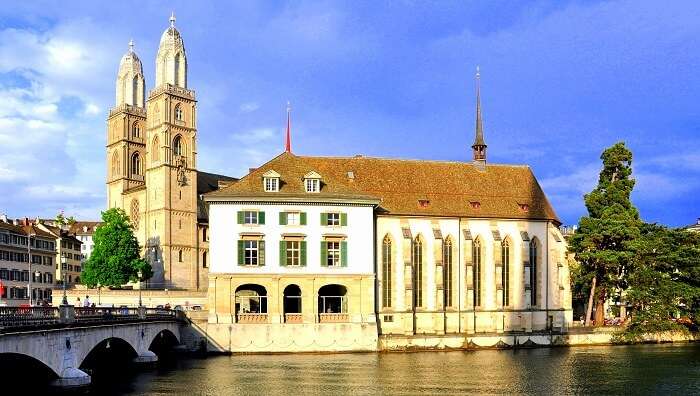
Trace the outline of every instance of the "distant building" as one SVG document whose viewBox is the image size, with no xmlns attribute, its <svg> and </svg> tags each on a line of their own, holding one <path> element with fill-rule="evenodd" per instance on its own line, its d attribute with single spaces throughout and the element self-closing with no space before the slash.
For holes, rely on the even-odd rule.
<svg viewBox="0 0 700 396">
<path fill-rule="evenodd" d="M 93 236 L 97 228 L 102 222 L 88 221 L 78 221 L 70 226 L 70 233 L 76 236 L 77 239 L 81 241 L 81 251 L 82 255 L 81 259 L 81 263 L 84 263 L 90 256 L 94 247 Z"/>
<path fill-rule="evenodd" d="M 685 227 L 684 227 L 686 230 L 700 232 L 700 218 L 698 218 L 696 222 Z"/>
<path fill-rule="evenodd" d="M 50 300 L 55 286 L 55 271 L 56 243 L 53 235 L 41 229 L 27 220 L 17 220 L 11 221 L 5 216 L 0 216 L 0 281 L 3 285 L 3 291 L 0 297 L 0 304 L 11 306 L 25 305 L 29 303 L 29 291 L 30 277 L 32 277 L 31 286 L 34 304 L 41 300 Z"/>
<path fill-rule="evenodd" d="M 76 284 L 80 284 L 80 278 L 82 270 L 82 257 L 81 248 L 82 242 L 68 231 L 68 226 L 58 227 L 39 222 L 36 226 L 54 237 L 57 249 L 55 258 L 56 264 L 55 278 L 57 283 L 61 284 L 65 282 L 67 287 L 71 287 Z M 65 262 L 61 259 L 65 258 Z"/>
</svg>

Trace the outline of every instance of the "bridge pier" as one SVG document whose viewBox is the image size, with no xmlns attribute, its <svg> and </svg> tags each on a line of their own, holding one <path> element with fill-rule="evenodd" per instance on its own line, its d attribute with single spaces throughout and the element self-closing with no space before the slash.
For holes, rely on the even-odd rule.
<svg viewBox="0 0 700 396">
<path fill-rule="evenodd" d="M 71 367 L 63 370 L 60 377 L 52 382 L 52 386 L 58 388 L 73 388 L 85 386 L 89 385 L 91 382 L 91 376 L 81 370 L 76 368 Z"/>
<path fill-rule="evenodd" d="M 139 353 L 137 357 L 133 359 L 133 362 L 137 364 L 147 364 L 154 363 L 158 361 L 158 357 L 157 356 L 154 352 L 150 351 L 144 351 Z"/>
</svg>

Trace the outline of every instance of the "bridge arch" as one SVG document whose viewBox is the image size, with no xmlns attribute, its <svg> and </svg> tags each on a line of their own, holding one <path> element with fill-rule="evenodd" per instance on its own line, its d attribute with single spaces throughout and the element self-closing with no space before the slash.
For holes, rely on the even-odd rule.
<svg viewBox="0 0 700 396">
<path fill-rule="evenodd" d="M 0 354 L 0 368 L 3 378 L 11 379 L 13 384 L 21 384 L 25 391 L 39 394 L 52 381 L 58 378 L 57 372 L 52 368 L 42 362 L 37 357 L 22 353 L 4 352 Z"/>
</svg>

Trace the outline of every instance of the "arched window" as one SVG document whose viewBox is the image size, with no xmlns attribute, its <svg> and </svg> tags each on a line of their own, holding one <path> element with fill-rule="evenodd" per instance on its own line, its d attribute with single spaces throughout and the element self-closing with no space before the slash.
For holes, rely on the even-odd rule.
<svg viewBox="0 0 700 396">
<path fill-rule="evenodd" d="M 178 252 L 178 260 L 179 262 L 183 262 L 183 252 L 184 251 L 180 250 Z"/>
<path fill-rule="evenodd" d="M 208 253 L 205 251 L 202 256 L 202 266 L 203 268 L 207 268 L 208 266 L 207 260 L 208 256 Z"/>
<path fill-rule="evenodd" d="M 478 237 L 477 239 L 473 241 L 473 247 L 472 251 L 473 255 L 473 280 L 473 288 L 474 306 L 476 307 L 481 305 L 481 283 L 482 261 L 482 245 L 481 241 Z"/>
<path fill-rule="evenodd" d="M 174 84 L 180 86 L 180 71 L 181 57 L 180 53 L 177 53 L 174 60 Z M 177 118 L 180 119 L 182 118 Z"/>
<path fill-rule="evenodd" d="M 115 178 L 121 175 L 120 166 L 119 152 L 115 151 L 112 156 L 112 177 Z"/>
<path fill-rule="evenodd" d="M 141 136 L 141 131 L 140 126 L 138 122 L 135 122 L 132 127 L 132 136 L 135 138 L 140 138 Z"/>
<path fill-rule="evenodd" d="M 160 146 L 159 137 L 155 136 L 152 143 L 151 147 L 151 151 L 152 161 L 155 162 L 159 161 L 159 154 Z"/>
<path fill-rule="evenodd" d="M 443 274 L 444 296 L 444 307 L 451 307 L 453 304 L 452 296 L 453 288 L 452 282 L 453 274 L 453 248 L 452 239 L 448 236 L 443 243 Z"/>
<path fill-rule="evenodd" d="M 318 302 L 319 322 L 341 322 L 349 320 L 347 313 L 348 313 L 347 288 L 345 286 L 336 284 L 329 284 L 320 288 L 318 292 Z"/>
<path fill-rule="evenodd" d="M 132 83 L 132 103 L 130 103 L 134 106 L 139 106 L 138 97 L 139 86 L 138 81 L 138 76 L 134 76 Z"/>
<path fill-rule="evenodd" d="M 423 289 L 423 244 L 421 236 L 419 234 L 413 241 L 412 257 L 413 271 L 413 291 L 414 307 L 423 307 L 423 295 L 422 297 Z"/>
<path fill-rule="evenodd" d="M 382 279 L 383 283 L 382 300 L 383 307 L 388 308 L 392 306 L 392 241 L 388 234 L 383 240 L 382 251 Z"/>
<path fill-rule="evenodd" d="M 183 120 L 183 113 L 182 106 L 179 104 L 177 104 L 175 108 L 175 116 L 176 120 L 181 121 Z"/>
<path fill-rule="evenodd" d="M 141 163 L 139 153 L 137 152 L 132 155 L 131 162 L 131 174 L 134 175 L 141 175 Z"/>
<path fill-rule="evenodd" d="M 254 284 L 246 284 L 238 287 L 235 292 L 235 310 L 237 322 L 242 323 L 254 323 L 260 320 L 260 314 L 267 314 L 267 292 L 264 286 Z"/>
<path fill-rule="evenodd" d="M 530 267 L 530 279 L 531 301 L 531 306 L 537 306 L 537 283 L 538 259 L 538 254 L 539 244 L 536 237 L 531 240 L 530 245 L 529 253 Z"/>
<path fill-rule="evenodd" d="M 173 141 L 173 146 L 172 148 L 174 157 L 180 156 L 183 155 L 183 148 L 182 137 L 178 134 Z"/>
<path fill-rule="evenodd" d="M 510 306 L 510 287 L 511 249 L 509 238 L 506 238 L 502 243 L 501 255 L 502 263 L 502 282 L 503 302 L 503 306 Z"/>
<path fill-rule="evenodd" d="M 286 286 L 283 292 L 283 305 L 284 321 L 288 323 L 302 323 L 302 296 L 300 286 L 291 283 L 290 285 Z"/>
</svg>

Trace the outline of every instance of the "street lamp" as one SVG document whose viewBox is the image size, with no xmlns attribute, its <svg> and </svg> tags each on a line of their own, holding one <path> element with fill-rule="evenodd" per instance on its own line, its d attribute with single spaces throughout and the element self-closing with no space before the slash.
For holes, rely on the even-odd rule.
<svg viewBox="0 0 700 396">
<path fill-rule="evenodd" d="M 141 307 L 142 305 L 142 294 L 141 289 L 142 285 L 141 280 L 142 282 L 142 272 L 143 271 L 139 270 L 137 276 L 138 274 L 139 288 L 139 295 L 138 306 Z"/>
<path fill-rule="evenodd" d="M 28 271 L 29 275 L 28 280 L 28 289 L 29 303 L 30 307 L 33 306 L 32 299 L 33 301 L 32 284 L 32 265 L 31 242 L 31 237 L 36 235 L 30 231 L 28 234 L 27 248 L 28 254 Z"/>
<path fill-rule="evenodd" d="M 67 306 L 68 302 L 66 292 L 66 272 L 62 270 L 66 264 L 67 260 L 66 256 L 62 256 L 61 259 L 62 276 L 63 296 L 61 305 L 63 306 Z"/>
</svg>

